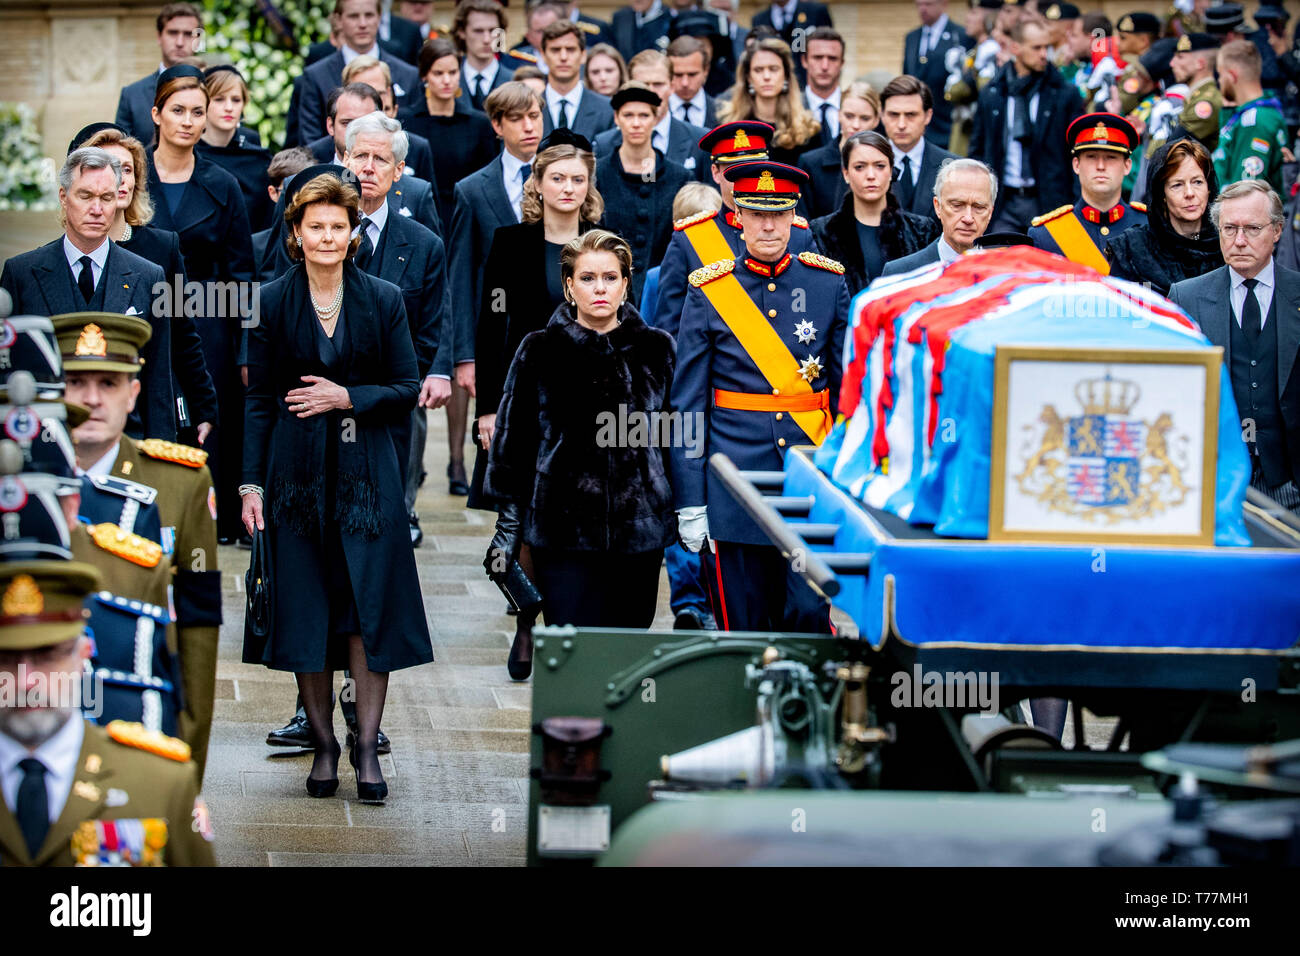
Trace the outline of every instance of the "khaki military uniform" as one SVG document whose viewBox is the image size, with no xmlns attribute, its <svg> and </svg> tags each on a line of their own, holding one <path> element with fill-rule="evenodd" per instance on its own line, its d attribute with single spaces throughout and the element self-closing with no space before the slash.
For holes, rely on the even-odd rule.
<svg viewBox="0 0 1300 956">
<path fill-rule="evenodd" d="M 52 824 L 34 860 L 29 854 L 13 810 L 0 801 L 0 865 L 71 867 L 80 862 L 104 864 L 128 862 L 136 865 L 209 866 L 216 865 L 211 843 L 213 835 L 208 811 L 199 794 L 197 769 L 177 740 L 142 730 L 139 725 L 115 722 L 105 729 L 87 721 L 73 784 L 60 816 Z"/>
<path fill-rule="evenodd" d="M 1223 104 L 1221 91 L 1212 77 L 1206 77 L 1190 93 L 1178 119 L 1178 125 L 1195 137 L 1206 147 L 1207 151 L 1213 152 L 1218 145 L 1220 125 L 1220 114 Z"/>
<path fill-rule="evenodd" d="M 204 451 L 157 440 L 138 441 L 124 436 L 111 473 L 155 488 L 165 541 L 171 545 L 174 576 L 173 591 L 176 616 L 177 640 L 185 702 L 180 724 L 180 736 L 190 745 L 202 779 L 214 709 L 215 679 L 221 610 L 220 576 L 217 567 L 217 539 L 215 494 Z"/>
</svg>

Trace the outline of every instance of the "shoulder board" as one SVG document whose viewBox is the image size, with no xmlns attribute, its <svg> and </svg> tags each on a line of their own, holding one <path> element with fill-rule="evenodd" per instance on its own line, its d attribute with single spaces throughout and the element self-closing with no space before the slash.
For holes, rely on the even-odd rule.
<svg viewBox="0 0 1300 956">
<path fill-rule="evenodd" d="M 1038 226 L 1061 216 L 1073 209 L 1073 204 L 1069 204 L 1060 207 L 1052 211 L 1039 216 L 1031 220 L 1031 226 Z"/>
<path fill-rule="evenodd" d="M 711 211 L 705 210 L 688 217 L 683 218 L 675 221 L 673 226 L 675 231 L 681 231 L 689 227 L 712 219 L 719 215 L 720 211 Z"/>
<path fill-rule="evenodd" d="M 111 476 L 87 476 L 93 485 L 100 490 L 138 501 L 146 506 L 155 502 L 157 495 L 157 489 L 123 478 Z"/>
<path fill-rule="evenodd" d="M 734 260 L 719 260 L 696 269 L 689 275 L 689 281 L 692 286 L 701 287 L 710 282 L 730 274 L 735 266 Z"/>
<path fill-rule="evenodd" d="M 537 56 L 526 52 L 522 50 L 512 50 L 507 54 L 516 59 L 533 64 L 537 64 L 539 60 Z"/>
<path fill-rule="evenodd" d="M 137 442 L 137 446 L 142 453 L 152 458 L 167 461 L 197 469 L 206 464 L 208 452 L 185 445 L 160 439 L 145 439 Z"/>
<path fill-rule="evenodd" d="M 805 251 L 798 254 L 797 259 L 804 264 L 815 268 L 819 268 L 843 276 L 846 268 L 839 262 L 812 251 Z"/>
<path fill-rule="evenodd" d="M 1145 214 L 1149 211 L 1145 203 L 1134 201 L 1129 203 L 1130 207 Z"/>
<path fill-rule="evenodd" d="M 793 225 L 796 227 L 806 229 L 810 228 L 809 224 L 807 219 L 797 214 L 793 218 Z"/>
<path fill-rule="evenodd" d="M 130 532 L 126 532 L 117 525 L 107 522 L 86 527 L 93 542 L 103 550 L 143 567 L 150 568 L 157 566 L 162 556 L 162 548 L 160 544 Z"/>
<path fill-rule="evenodd" d="M 576 26 L 581 30 L 586 33 L 593 35 L 599 34 L 601 32 L 601 28 L 595 24 L 580 20 L 576 22 Z"/>
<path fill-rule="evenodd" d="M 120 744 L 149 752 L 175 761 L 184 763 L 191 759 L 191 746 L 182 740 L 145 728 L 141 723 L 114 720 L 107 725 L 106 730 L 111 739 Z"/>
<path fill-rule="evenodd" d="M 102 605 L 127 612 L 139 617 L 149 617 L 159 623 L 166 624 L 173 622 L 167 609 L 145 602 L 112 594 L 107 590 L 98 592 L 95 598 Z"/>
</svg>

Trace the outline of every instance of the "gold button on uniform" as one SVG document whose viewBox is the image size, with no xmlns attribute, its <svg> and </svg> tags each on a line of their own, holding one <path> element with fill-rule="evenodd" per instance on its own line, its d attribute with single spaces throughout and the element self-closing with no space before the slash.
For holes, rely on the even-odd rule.
<svg viewBox="0 0 1300 956">
<path fill-rule="evenodd" d="M 775 420 L 779 421 L 783 420 L 783 413 L 778 411 L 775 415 Z"/>
<path fill-rule="evenodd" d="M 769 283 L 767 287 L 768 291 L 772 292 L 776 291 L 776 285 L 773 283 Z"/>
<path fill-rule="evenodd" d="M 779 395 L 780 393 L 779 389 L 777 388 L 773 388 L 772 393 L 774 395 Z"/>
<path fill-rule="evenodd" d="M 783 448 L 786 444 L 786 442 L 784 438 L 780 438 L 779 440 L 778 438 L 778 446 Z"/>
<path fill-rule="evenodd" d="M 1109 235 L 1110 229 L 1106 226 L 1102 226 L 1100 230 L 1101 235 L 1105 236 Z"/>
<path fill-rule="evenodd" d="M 777 316 L 777 310 L 771 308 L 768 312 L 769 317 L 774 318 Z"/>
</svg>

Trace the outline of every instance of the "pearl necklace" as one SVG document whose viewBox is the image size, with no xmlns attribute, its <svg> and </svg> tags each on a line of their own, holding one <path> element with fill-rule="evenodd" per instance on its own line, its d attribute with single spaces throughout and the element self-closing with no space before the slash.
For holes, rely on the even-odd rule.
<svg viewBox="0 0 1300 956">
<path fill-rule="evenodd" d="M 118 240 L 119 244 L 127 242 L 132 238 L 133 232 L 132 226 L 129 223 L 124 225 L 124 231 L 122 237 Z"/>
<path fill-rule="evenodd" d="M 309 291 L 313 307 L 319 319 L 323 322 L 327 322 L 336 318 L 341 307 L 343 296 L 343 283 L 341 280 L 332 301 L 328 306 L 322 307 Z"/>
</svg>

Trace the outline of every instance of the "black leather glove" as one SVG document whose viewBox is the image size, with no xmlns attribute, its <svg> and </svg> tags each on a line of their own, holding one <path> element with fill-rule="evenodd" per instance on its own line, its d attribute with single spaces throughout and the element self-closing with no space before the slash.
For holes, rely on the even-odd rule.
<svg viewBox="0 0 1300 956">
<path fill-rule="evenodd" d="M 521 522 L 518 505 L 512 502 L 504 504 L 499 512 L 494 535 L 485 555 L 484 566 L 490 579 L 501 586 L 519 552 Z"/>
</svg>

